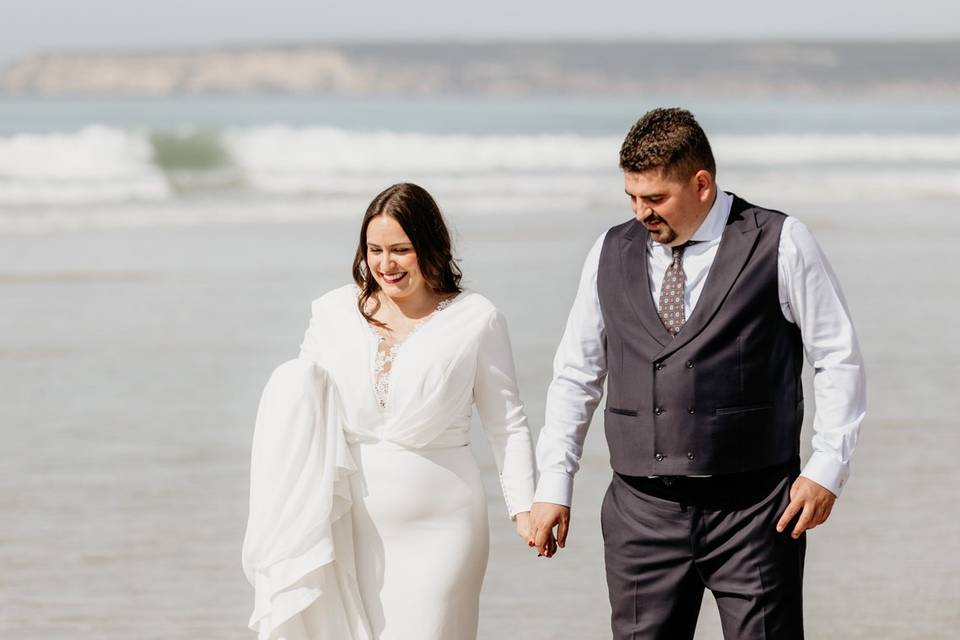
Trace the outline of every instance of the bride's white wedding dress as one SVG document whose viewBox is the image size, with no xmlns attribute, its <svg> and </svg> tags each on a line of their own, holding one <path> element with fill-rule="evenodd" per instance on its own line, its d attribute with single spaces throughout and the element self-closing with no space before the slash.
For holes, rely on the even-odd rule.
<svg viewBox="0 0 960 640">
<path fill-rule="evenodd" d="M 387 379 L 378 336 L 357 309 L 357 289 L 352 285 L 334 290 L 313 303 L 312 316 L 298 359 L 280 365 L 266 385 L 258 413 L 252 455 L 250 515 L 243 551 L 243 568 L 256 591 L 256 604 L 249 624 L 264 639 L 474 640 L 477 630 L 479 595 L 489 553 L 486 502 L 478 468 L 469 447 L 469 423 L 474 403 L 493 450 L 509 515 L 528 510 L 534 494 L 534 471 L 531 438 L 516 387 L 512 352 L 503 317 L 484 296 L 466 291 L 439 309 L 394 349 Z"/>
</svg>

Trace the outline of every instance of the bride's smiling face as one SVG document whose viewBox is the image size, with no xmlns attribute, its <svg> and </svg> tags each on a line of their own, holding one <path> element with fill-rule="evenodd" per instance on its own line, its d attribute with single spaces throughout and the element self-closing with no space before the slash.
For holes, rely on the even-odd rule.
<svg viewBox="0 0 960 640">
<path fill-rule="evenodd" d="M 370 220 L 366 233 L 366 260 L 370 273 L 387 296 L 397 299 L 415 295 L 427 285 L 420 271 L 416 253 L 410 240 L 397 220 L 388 215 L 379 215 Z"/>
</svg>

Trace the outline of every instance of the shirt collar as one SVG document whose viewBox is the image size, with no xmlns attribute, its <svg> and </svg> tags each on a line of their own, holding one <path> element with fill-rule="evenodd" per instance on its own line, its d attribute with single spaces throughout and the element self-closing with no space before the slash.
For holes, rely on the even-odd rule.
<svg viewBox="0 0 960 640">
<path fill-rule="evenodd" d="M 732 195 L 717 188 L 717 194 L 714 202 L 706 217 L 691 238 L 691 240 L 701 242 L 707 242 L 717 240 L 721 237 L 726 225 L 732 206 L 733 199 Z"/>
</svg>

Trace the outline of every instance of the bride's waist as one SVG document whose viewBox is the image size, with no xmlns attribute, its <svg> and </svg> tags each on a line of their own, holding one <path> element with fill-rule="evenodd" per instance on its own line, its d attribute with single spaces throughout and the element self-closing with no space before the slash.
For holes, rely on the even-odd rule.
<svg viewBox="0 0 960 640">
<path fill-rule="evenodd" d="M 468 446 L 470 442 L 469 433 L 469 425 L 455 425 L 446 429 L 425 444 L 418 443 L 414 444 L 393 438 L 389 432 L 380 433 L 376 431 L 368 431 L 345 429 L 345 436 L 348 443 L 352 445 L 371 445 L 386 449 L 409 450 L 423 450 L 446 449 Z"/>
</svg>

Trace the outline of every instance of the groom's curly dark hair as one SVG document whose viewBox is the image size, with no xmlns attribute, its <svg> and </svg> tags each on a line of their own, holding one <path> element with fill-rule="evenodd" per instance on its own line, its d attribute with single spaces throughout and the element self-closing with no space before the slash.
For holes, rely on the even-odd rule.
<svg viewBox="0 0 960 640">
<path fill-rule="evenodd" d="M 690 111 L 679 108 L 658 108 L 645 113 L 630 129 L 621 147 L 619 164 L 622 170 L 632 172 L 643 172 L 659 168 L 668 179 L 686 180 L 702 169 L 716 177 L 716 163 L 706 135 Z"/>
</svg>

